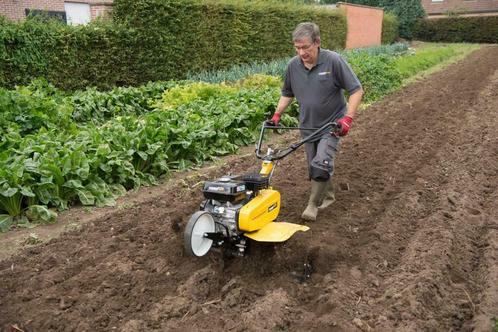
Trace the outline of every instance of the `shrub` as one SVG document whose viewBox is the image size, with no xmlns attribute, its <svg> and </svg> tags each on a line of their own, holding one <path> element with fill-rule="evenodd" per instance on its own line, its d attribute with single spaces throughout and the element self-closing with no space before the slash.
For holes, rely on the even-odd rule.
<svg viewBox="0 0 498 332">
<path fill-rule="evenodd" d="M 413 39 L 413 29 L 415 24 L 418 19 L 426 16 L 425 11 L 422 6 L 420 0 L 405 0 L 401 1 L 397 0 L 380 0 L 381 7 L 382 7 L 388 12 L 395 14 L 399 19 L 400 24 L 399 27 L 399 33 L 401 37 L 409 39 Z"/>
<path fill-rule="evenodd" d="M 485 43 L 498 43 L 498 16 L 485 16 L 477 17 L 452 17 L 444 18 L 419 20 L 416 25 L 414 32 L 417 39 L 428 41 Z"/>
<path fill-rule="evenodd" d="M 348 55 L 347 59 L 354 71 L 361 81 L 365 94 L 363 100 L 366 103 L 370 103 L 386 95 L 400 86 L 402 82 L 402 78 L 400 74 L 396 69 L 393 63 L 393 58 L 389 56 L 385 55 L 370 56 L 366 54 L 359 53 Z"/>
<path fill-rule="evenodd" d="M 381 40 L 382 44 L 389 44 L 393 43 L 398 39 L 399 35 L 399 20 L 396 15 L 388 12 L 384 14 L 382 28 L 382 33 Z"/>
</svg>

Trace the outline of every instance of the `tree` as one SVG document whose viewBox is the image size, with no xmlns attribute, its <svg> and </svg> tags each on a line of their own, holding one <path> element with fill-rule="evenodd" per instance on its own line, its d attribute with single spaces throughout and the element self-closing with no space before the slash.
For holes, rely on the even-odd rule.
<svg viewBox="0 0 498 332">
<path fill-rule="evenodd" d="M 399 17 L 400 23 L 400 36 L 404 38 L 411 39 L 413 38 L 413 33 L 412 31 L 415 23 L 418 19 L 426 16 L 425 11 L 421 4 L 420 0 L 379 0 L 379 1 L 384 9 L 393 13 Z"/>
</svg>

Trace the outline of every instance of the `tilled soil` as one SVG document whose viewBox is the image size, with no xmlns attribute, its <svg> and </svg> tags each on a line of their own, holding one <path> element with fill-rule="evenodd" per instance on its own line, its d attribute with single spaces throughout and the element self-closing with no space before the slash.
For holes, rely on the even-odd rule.
<svg viewBox="0 0 498 332">
<path fill-rule="evenodd" d="M 243 258 L 226 258 L 216 249 L 203 258 L 187 257 L 183 250 L 183 229 L 190 215 L 197 210 L 202 197 L 199 182 L 231 171 L 235 174 L 257 169 L 259 163 L 252 154 L 227 159 L 230 163 L 155 188 L 153 196 L 145 190 L 141 204 L 125 205 L 47 243 L 29 248 L 0 262 L 0 327 L 4 331 L 269 331 L 371 331 L 492 331 L 498 314 L 498 46 L 486 46 L 461 61 L 380 101 L 358 115 L 351 133 L 343 141 L 336 163 L 337 202 L 322 212 L 307 233 L 298 233 L 285 243 L 276 245 L 253 245 L 250 255 Z M 281 221 L 301 223 L 299 217 L 306 204 L 309 188 L 303 150 L 284 159 L 275 172 L 273 186 L 282 193 Z M 312 267 L 310 278 L 305 277 L 305 266 Z"/>
</svg>

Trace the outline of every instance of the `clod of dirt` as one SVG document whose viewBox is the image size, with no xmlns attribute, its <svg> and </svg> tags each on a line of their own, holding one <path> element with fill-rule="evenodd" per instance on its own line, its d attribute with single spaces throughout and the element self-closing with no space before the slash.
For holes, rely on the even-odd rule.
<svg viewBox="0 0 498 332">
<path fill-rule="evenodd" d="M 131 332 L 142 331 L 146 330 L 147 326 L 147 325 L 144 321 L 140 320 L 133 319 L 128 321 L 120 328 L 120 331 L 123 332 Z"/>
<path fill-rule="evenodd" d="M 339 186 L 340 190 L 345 191 L 349 191 L 350 189 L 349 183 L 346 183 L 342 182 L 338 184 L 340 185 Z"/>
<path fill-rule="evenodd" d="M 206 266 L 206 267 L 194 272 L 188 279 L 185 283 L 180 285 L 177 290 L 178 294 L 183 297 L 190 298 L 196 300 L 202 300 L 207 298 L 214 290 L 218 288 L 220 276 L 216 274 L 216 271 L 210 266 Z"/>
<path fill-rule="evenodd" d="M 156 321 L 167 320 L 173 318 L 180 318 L 184 316 L 189 310 L 190 305 L 188 299 L 183 297 L 173 296 L 165 296 L 159 303 L 155 303 L 152 307 L 148 314 L 152 321 Z"/>
<path fill-rule="evenodd" d="M 242 313 L 241 317 L 244 328 L 248 331 L 269 331 L 275 329 L 284 329 L 288 322 L 289 317 L 288 310 L 289 305 L 291 305 L 291 300 L 288 294 L 282 289 L 275 289 L 256 301 L 252 309 L 247 312 Z"/>
<path fill-rule="evenodd" d="M 357 327 L 362 331 L 372 331 L 372 328 L 367 324 L 360 319 L 358 318 L 354 318 L 353 320 L 353 324 Z"/>
<path fill-rule="evenodd" d="M 241 284 L 241 278 L 237 276 L 228 281 L 221 289 L 221 295 L 224 295 L 230 291 L 231 289 L 236 288 L 237 285 Z"/>
<path fill-rule="evenodd" d="M 179 233 L 181 230 L 181 224 L 183 223 L 182 218 L 177 216 L 177 217 L 171 219 L 170 224 L 171 222 L 171 228 L 175 233 Z"/>
</svg>

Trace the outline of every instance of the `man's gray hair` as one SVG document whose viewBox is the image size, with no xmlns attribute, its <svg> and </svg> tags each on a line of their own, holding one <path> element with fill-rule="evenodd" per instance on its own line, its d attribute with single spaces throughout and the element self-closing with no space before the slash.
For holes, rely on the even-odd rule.
<svg viewBox="0 0 498 332">
<path fill-rule="evenodd" d="M 296 41 L 301 40 L 305 38 L 310 38 L 311 42 L 315 42 L 320 40 L 320 33 L 318 25 L 312 22 L 304 22 L 297 25 L 292 34 L 293 41 Z"/>
</svg>

